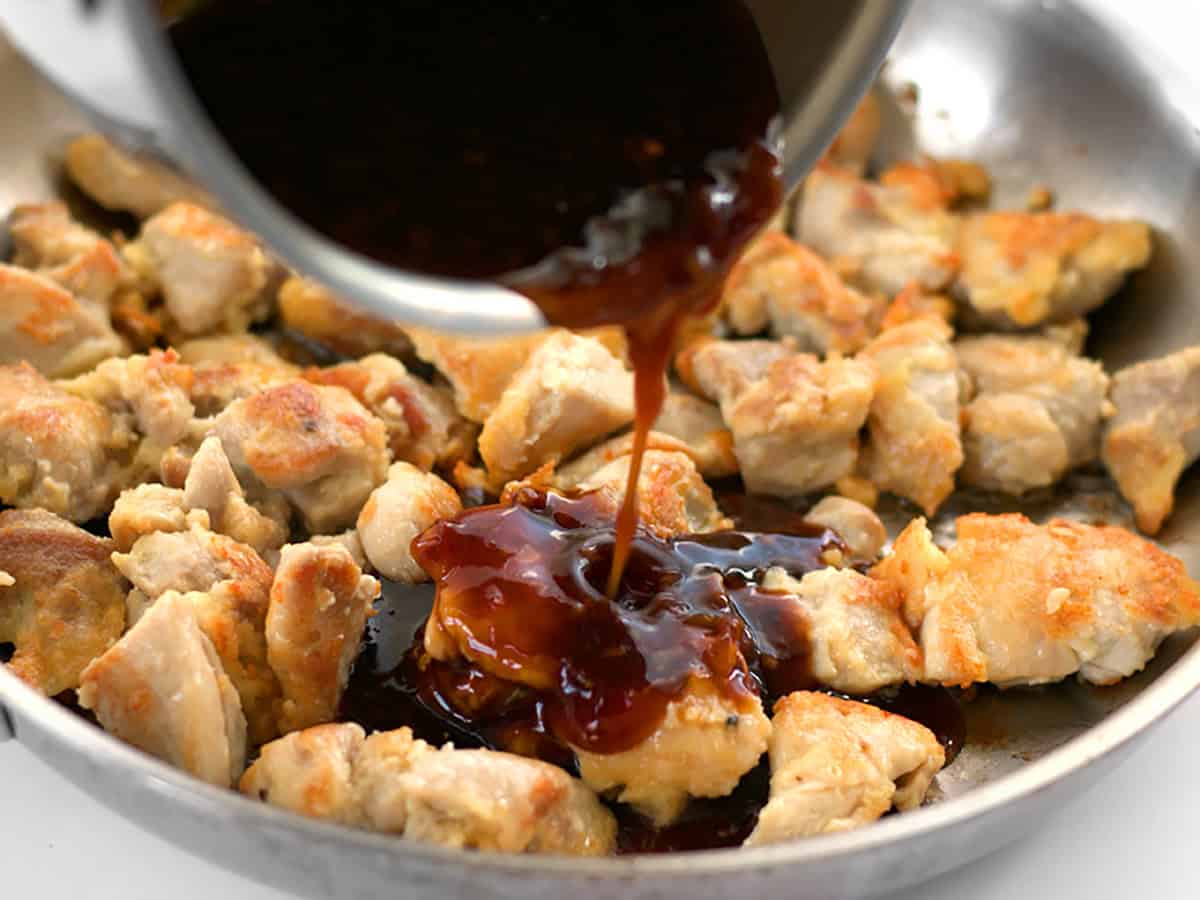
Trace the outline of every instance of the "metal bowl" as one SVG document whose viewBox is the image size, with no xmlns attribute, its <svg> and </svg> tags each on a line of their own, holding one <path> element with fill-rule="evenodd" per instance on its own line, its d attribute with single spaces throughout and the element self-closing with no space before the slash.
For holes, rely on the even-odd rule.
<svg viewBox="0 0 1200 900">
<path fill-rule="evenodd" d="M 0 671 L 0 737 L 8 723 L 18 739 L 80 786 L 152 831 L 224 866 L 308 896 L 324 898 L 580 898 L 584 900 L 763 897 L 852 897 L 906 886 L 977 858 L 1023 834 L 1117 764 L 1156 723 L 1200 684 L 1200 653 L 1191 634 L 1169 640 L 1146 671 L 1113 689 L 1064 684 L 1040 691 L 984 692 L 967 710 L 972 744 L 940 777 L 932 804 L 859 830 L 758 849 L 589 860 L 507 856 L 451 851 L 309 821 L 203 784 L 118 742 Z M 1090 350 L 1112 368 L 1200 341 L 1200 322 L 1189 297 L 1200 290 L 1200 264 L 1184 251 L 1199 244 L 1200 88 L 1159 58 L 1141 53 L 1081 7 L 1061 0 L 919 0 L 884 73 L 898 100 L 888 125 L 885 152 L 900 157 L 922 149 L 982 159 L 1000 176 L 1000 194 L 1016 204 L 1035 182 L 1053 186 L 1061 207 L 1149 219 L 1159 233 L 1154 264 L 1096 317 Z M 81 125 L 72 108 L 10 52 L 0 46 L 0 104 L 7 125 L 0 147 L 0 207 L 51 193 L 58 185 L 45 153 Z M 1160 541 L 1200 573 L 1200 478 L 1182 484 L 1177 510 Z M 1121 512 L 1101 478 L 1085 475 L 1072 481 L 1073 494 L 1042 497 L 1033 513 L 1058 509 Z M 920 92 L 915 111 L 901 109 L 910 81 Z M 413 604 L 417 598 L 395 592 L 396 604 Z"/>
</svg>

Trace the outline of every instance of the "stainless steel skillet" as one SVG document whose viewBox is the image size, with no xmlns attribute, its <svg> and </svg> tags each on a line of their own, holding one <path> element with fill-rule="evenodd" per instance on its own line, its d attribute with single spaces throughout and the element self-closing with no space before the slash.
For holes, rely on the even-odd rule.
<svg viewBox="0 0 1200 900">
<path fill-rule="evenodd" d="M 854 832 L 757 850 L 587 861 L 452 852 L 309 822 L 205 786 L 113 740 L 0 672 L 0 733 L 9 722 L 18 739 L 73 781 L 148 829 L 229 868 L 305 895 L 326 898 L 639 898 L 846 897 L 898 888 L 976 858 L 1025 833 L 1118 763 L 1135 742 L 1200 683 L 1200 653 L 1189 634 L 1169 642 L 1146 672 L 1113 690 L 1064 685 L 1039 692 L 985 693 L 969 710 L 977 742 L 939 779 L 942 796 L 934 805 Z M 1025 0 L 919 0 L 885 76 L 894 88 L 913 80 L 921 97 L 911 129 L 898 114 L 891 123 L 890 152 L 903 156 L 914 133 L 930 151 L 978 157 L 992 165 L 1015 203 L 1036 180 L 1055 187 L 1061 206 L 1149 218 L 1159 230 L 1155 265 L 1096 319 L 1091 350 L 1112 367 L 1200 341 L 1200 257 L 1191 257 L 1200 244 L 1200 88 L 1157 56 L 1139 51 L 1079 5 Z M 69 105 L 0 49 L 0 206 L 48 194 L 54 187 L 44 152 L 80 124 Z M 1184 483 L 1177 513 L 1161 540 L 1200 575 L 1200 476 Z M 1105 495 L 1086 478 L 1074 482 L 1095 508 Z M 396 592 L 392 602 L 417 605 L 421 599 Z M 1046 498 L 1033 513 L 1061 505 L 1058 496 Z"/>
</svg>

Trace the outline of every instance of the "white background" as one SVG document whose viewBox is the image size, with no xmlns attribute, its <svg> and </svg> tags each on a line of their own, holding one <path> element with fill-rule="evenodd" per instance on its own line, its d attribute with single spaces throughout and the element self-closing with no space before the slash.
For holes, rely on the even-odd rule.
<svg viewBox="0 0 1200 900">
<path fill-rule="evenodd" d="M 1150 897 L 1159 900 L 1195 900 L 1200 891 L 1200 699 L 1196 697 L 1173 715 L 1115 774 L 1065 808 L 1050 822 L 1029 822 L 1029 836 L 1013 847 L 924 886 L 895 895 L 894 900 L 1005 900 L 1052 897 L 1056 900 L 1093 900 L 1097 898 Z M 166 843 L 109 813 L 14 743 L 0 745 L 0 861 L 4 897 L 36 896 L 42 900 L 123 900 L 158 897 L 234 900 L 287 900 L 289 896 L 229 874 Z M 1106 16 L 1125 20 L 1125 27 L 1160 51 L 1173 56 L 1200 80 L 1200 70 L 1191 46 L 1200 21 L 1198 0 L 1093 0 Z"/>
</svg>

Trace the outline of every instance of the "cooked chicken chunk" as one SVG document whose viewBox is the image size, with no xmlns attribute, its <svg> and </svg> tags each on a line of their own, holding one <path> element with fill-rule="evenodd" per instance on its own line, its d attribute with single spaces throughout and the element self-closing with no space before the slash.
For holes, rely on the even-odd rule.
<svg viewBox="0 0 1200 900">
<path fill-rule="evenodd" d="M 831 352 L 852 353 L 863 347 L 877 331 L 887 300 L 881 296 L 864 294 L 845 285 L 830 265 L 804 246 L 781 232 L 769 231 L 760 236 L 729 273 L 723 294 L 724 314 L 735 333 L 751 336 L 768 328 L 774 337 L 794 337 L 801 349 L 822 355 Z"/>
<path fill-rule="evenodd" d="M 415 537 L 438 520 L 452 517 L 462 510 L 461 500 L 455 490 L 438 476 L 424 472 L 407 462 L 396 462 L 389 469 L 386 481 L 371 494 L 359 514 L 356 527 L 365 553 L 372 566 L 387 579 L 403 583 L 416 583 L 429 579 L 413 558 L 410 546 Z"/>
<path fill-rule="evenodd" d="M 725 425 L 717 406 L 701 398 L 682 391 L 672 390 L 665 398 L 661 412 L 652 427 L 658 433 L 675 438 L 686 445 L 701 474 L 707 478 L 721 478 L 737 474 L 738 466 L 733 447 L 733 435 Z"/>
<path fill-rule="evenodd" d="M 860 175 L 865 169 L 874 151 L 882 125 L 882 111 L 878 94 L 873 88 L 864 96 L 825 152 L 823 159 Z"/>
<path fill-rule="evenodd" d="M 751 846 L 850 829 L 876 820 L 893 808 L 903 811 L 920 806 L 933 779 L 945 762 L 944 752 L 931 731 L 920 724 L 862 703 L 814 693 L 796 692 L 776 703 L 770 747 L 771 780 L 769 801 L 759 814 L 757 825 L 745 844 Z"/>
<path fill-rule="evenodd" d="M 957 519 L 957 543 L 947 552 L 936 547 L 923 520 L 914 520 L 896 540 L 892 554 L 874 568 L 872 575 L 901 590 L 907 623 L 918 635 L 925 662 L 924 680 L 951 686 L 987 681 L 1003 685 L 1047 683 L 1078 673 L 1083 681 L 1109 685 L 1141 669 L 1170 632 L 1200 624 L 1200 588 L 1188 577 L 1180 560 L 1124 529 L 1053 520 L 1039 527 L 1020 515 L 971 514 Z"/>
<path fill-rule="evenodd" d="M 527 480 L 540 487 L 543 483 L 543 474 L 550 476 L 544 481 L 562 492 L 575 490 L 595 473 L 617 460 L 630 457 L 636 437 L 632 431 L 627 431 L 594 446 L 561 466 L 554 466 L 552 472 L 547 468 L 532 473 Z M 694 449 L 679 438 L 667 435 L 654 428 L 647 436 L 646 451 L 677 452 L 688 456 L 700 469 Z"/>
<path fill-rule="evenodd" d="M 107 209 L 130 212 L 140 219 L 146 219 L 178 201 L 186 201 L 203 206 L 214 206 L 213 202 L 206 192 L 159 160 L 126 151 L 99 134 L 88 134 L 72 140 L 66 148 L 65 163 L 67 174 L 86 194 Z"/>
<path fill-rule="evenodd" d="M 244 793 L 299 813 L 447 846 L 498 851 L 598 855 L 610 853 L 615 845 L 615 821 L 590 791 L 560 769 L 550 764 L 486 750 L 435 749 L 413 737 L 408 728 L 366 736 L 355 724 L 324 725 L 288 735 L 264 747 L 258 760 L 243 776 L 240 787 Z"/>
<path fill-rule="evenodd" d="M 13 266 L 0 264 L 0 363 L 28 363 L 49 377 L 63 377 L 87 370 L 101 361 L 124 352 L 124 343 L 112 328 L 107 307 L 103 304 L 71 293 L 46 276 Z"/>
<path fill-rule="evenodd" d="M 189 524 L 182 490 L 159 484 L 147 483 L 123 491 L 116 501 L 108 518 L 109 528 L 116 550 L 122 553 L 128 553 L 139 538 L 155 532 L 180 532 L 188 530 Z"/>
<path fill-rule="evenodd" d="M 278 353 L 270 342 L 258 335 L 247 333 L 237 333 L 190 339 L 178 344 L 175 348 L 181 361 L 194 366 L 206 363 L 250 363 L 287 369 L 290 365 Z"/>
<path fill-rule="evenodd" d="M 1200 345 L 1153 360 L 1143 362 L 1121 370 L 1112 377 L 1111 399 L 1116 411 L 1105 429 L 1102 452 L 1104 462 L 1124 496 L 1133 505 L 1138 528 L 1149 534 L 1156 534 L 1173 509 L 1175 486 L 1181 474 L 1200 454 Z"/>
<path fill-rule="evenodd" d="M 955 317 L 955 305 L 953 300 L 944 295 L 926 292 L 917 282 L 912 282 L 893 298 L 885 310 L 879 329 L 885 331 L 919 318 L 934 316 L 952 325 Z"/>
<path fill-rule="evenodd" d="M 0 502 L 19 507 L 40 507 L 79 523 L 103 514 L 123 486 L 123 469 L 112 452 L 123 447 L 111 417 L 101 405 L 73 396 L 48 382 L 28 364 L 0 367 Z"/>
<path fill-rule="evenodd" d="M 872 561 L 877 558 L 887 540 L 887 532 L 882 522 L 872 509 L 855 500 L 840 496 L 827 496 L 814 505 L 805 515 L 806 521 L 834 530 L 845 543 L 856 559 Z"/>
<path fill-rule="evenodd" d="M 406 357 L 412 354 L 412 343 L 399 325 L 367 314 L 338 297 L 324 287 L 308 279 L 292 276 L 283 283 L 278 294 L 279 313 L 283 327 L 294 331 L 341 355 L 356 358 L 380 352 L 396 357 Z"/>
<path fill-rule="evenodd" d="M 237 400 L 244 399 L 269 388 L 294 380 L 299 377 L 299 370 L 289 364 L 265 362 L 223 362 L 214 360 L 196 363 L 193 367 L 192 400 L 195 406 L 197 416 L 206 417 L 216 416 Z"/>
<path fill-rule="evenodd" d="M 113 545 L 42 509 L 0 511 L 0 569 L 8 582 L 0 588 L 0 643 L 13 643 L 16 649 L 8 667 L 19 677 L 48 696 L 78 686 L 81 671 L 96 657 L 105 652 L 121 635 L 125 622 L 125 583 L 109 559 Z"/>
<path fill-rule="evenodd" d="M 166 308 L 179 332 L 184 335 L 199 335 L 215 331 L 242 331 L 251 323 L 264 317 L 267 311 L 266 291 L 274 275 L 274 266 L 255 238 L 214 213 L 190 203 L 175 203 L 146 220 L 138 240 L 125 248 L 126 257 L 140 275 L 161 290 Z"/>
<path fill-rule="evenodd" d="M 557 332 L 541 342 L 514 376 L 486 419 L 478 441 L 479 452 L 496 487 L 524 475 L 548 462 L 555 462 L 629 423 L 633 417 L 633 377 L 599 341 L 567 332 Z"/>
<path fill-rule="evenodd" d="M 117 737 L 208 782 L 220 786 L 233 786 L 244 767 L 246 751 L 246 725 L 235 689 L 222 670 L 221 662 L 200 626 L 191 603 L 173 591 L 161 597 L 118 643 L 84 669 L 79 695 L 80 705 L 94 711 L 103 728 Z"/>
<path fill-rule="evenodd" d="M 693 679 L 680 697 L 669 703 L 664 720 L 650 737 L 630 750 L 607 755 L 575 749 L 583 782 L 598 793 L 612 792 L 620 801 L 631 804 L 661 827 L 677 819 L 690 797 L 720 797 L 732 791 L 742 776 L 757 764 L 768 743 L 771 727 L 757 698 L 744 697 L 737 701 L 723 694 L 708 680 Z"/>
<path fill-rule="evenodd" d="M 780 568 L 769 569 L 762 582 L 763 590 L 794 595 L 807 627 L 813 676 L 824 686 L 851 694 L 867 694 L 884 687 L 918 680 L 921 674 L 921 654 L 906 626 L 900 611 L 901 596 L 895 588 L 862 575 L 851 569 L 826 568 L 811 572 L 798 581 Z"/>
<path fill-rule="evenodd" d="M 9 214 L 9 232 L 14 248 L 13 265 L 36 270 L 78 297 L 99 304 L 107 304 L 130 277 L 124 263 L 111 242 L 71 219 L 66 206 L 58 201 L 44 204 L 19 205 Z"/>
<path fill-rule="evenodd" d="M 1054 483 L 1069 469 L 1090 462 L 1097 457 L 1101 421 L 1106 408 L 1108 380 L 1099 363 L 1073 354 L 1059 342 L 1045 337 L 992 335 L 960 339 L 955 346 L 960 367 L 968 374 L 978 395 L 966 407 L 963 415 L 965 460 L 962 475 L 965 484 L 1015 494 Z"/>
<path fill-rule="evenodd" d="M 362 634 L 373 603 L 380 593 L 379 581 L 362 573 L 349 551 L 340 546 L 306 543 L 284 546 L 275 574 L 265 623 L 268 661 L 279 679 L 283 699 L 279 715 L 280 729 L 285 733 L 333 720 L 350 674 L 350 668 L 361 647 Z"/>
<path fill-rule="evenodd" d="M 991 179 L 987 170 L 978 164 L 963 160 L 924 157 L 916 161 L 898 162 L 879 174 L 879 183 L 885 188 L 907 192 L 910 204 L 916 209 L 925 210 L 948 209 L 961 202 L 986 200 L 991 191 Z"/>
<path fill-rule="evenodd" d="M 325 368 L 308 368 L 302 376 L 313 383 L 344 387 L 386 425 L 393 459 L 407 461 L 422 469 L 429 470 L 436 466 L 449 467 L 459 460 L 469 459 L 474 453 L 478 427 L 461 416 L 454 405 L 452 394 L 448 388 L 432 385 L 409 373 L 400 361 L 382 354 L 373 354 L 356 361 Z"/>
<path fill-rule="evenodd" d="M 887 330 L 868 346 L 861 355 L 878 365 L 879 380 L 868 418 L 869 443 L 864 460 L 864 470 L 876 486 L 912 500 L 931 514 L 954 489 L 954 476 L 963 461 L 959 419 L 960 398 L 957 364 L 949 326 L 939 317 L 927 316 Z"/>
<path fill-rule="evenodd" d="M 958 243 L 963 266 L 955 290 L 983 323 L 1003 327 L 1027 327 L 1045 322 L 1068 320 L 1097 308 L 1117 290 L 1129 273 L 1146 265 L 1152 252 L 1149 226 L 1137 221 L 1101 221 L 1082 214 L 993 212 L 969 216 L 964 223 Z"/>
<path fill-rule="evenodd" d="M 853 284 L 865 290 L 876 291 L 892 296 L 914 281 L 927 291 L 936 292 L 950 284 L 959 263 L 953 247 L 957 221 L 942 205 L 905 185 L 884 186 L 867 182 L 830 166 L 822 166 L 811 173 L 806 181 L 798 209 L 797 238 L 833 262 L 836 269 Z"/>
<path fill-rule="evenodd" d="M 311 533 L 333 532 L 351 525 L 372 490 L 385 480 L 388 463 L 385 425 L 342 388 L 313 385 L 300 379 L 273 386 L 232 403 L 215 419 L 214 429 L 240 481 L 253 498 L 257 491 L 280 491 L 294 505 Z"/>
</svg>

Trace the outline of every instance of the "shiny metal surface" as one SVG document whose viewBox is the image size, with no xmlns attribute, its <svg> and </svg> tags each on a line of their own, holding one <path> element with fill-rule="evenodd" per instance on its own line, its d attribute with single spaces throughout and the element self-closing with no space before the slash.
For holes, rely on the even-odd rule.
<svg viewBox="0 0 1200 900">
<path fill-rule="evenodd" d="M 969 708 L 971 746 L 938 780 L 938 795 L 930 806 L 859 830 L 772 847 L 659 857 L 582 860 L 499 856 L 448 851 L 306 821 L 202 784 L 107 737 L 68 711 L 34 694 L 0 670 L 0 705 L 9 708 L 18 739 L 76 783 L 148 829 L 224 866 L 313 898 L 417 898 L 633 900 L 857 897 L 912 884 L 982 855 L 1030 832 L 1118 763 L 1137 740 L 1200 684 L 1200 650 L 1191 634 L 1169 640 L 1146 671 L 1111 690 L 1066 684 L 1039 691 L 983 692 Z M 1073 3 L 1026 0 L 919 0 L 884 75 L 899 97 L 910 79 L 922 95 L 909 124 L 896 109 L 889 126 L 888 153 L 906 156 L 918 142 L 931 151 L 981 157 L 997 169 L 1002 194 L 1018 202 L 1035 181 L 1055 187 L 1061 207 L 1146 217 L 1158 228 L 1158 249 L 1153 265 L 1096 318 L 1091 349 L 1111 367 L 1200 340 L 1200 263 L 1185 251 L 1200 246 L 1200 137 L 1200 85 L 1134 46 Z M 0 206 L 50 193 L 55 183 L 41 153 L 79 124 L 64 101 L 0 48 L 0 104 L 11 126 L 0 141 Z M 1070 489 L 1027 504 L 1030 514 L 1065 513 L 1119 519 L 1126 513 L 1102 478 L 1085 473 L 1071 480 Z M 1200 474 L 1193 473 L 1182 486 L 1177 510 L 1161 541 L 1200 575 Z"/>
<path fill-rule="evenodd" d="M 231 214 L 258 234 L 294 268 L 327 283 L 349 299 L 384 317 L 442 329 L 484 334 L 533 330 L 546 324 L 538 309 L 524 297 L 493 284 L 424 276 L 384 266 L 326 239 L 275 202 L 251 177 L 214 130 L 184 80 L 147 0 L 108 0 L 90 5 L 70 0 L 0 5 L 0 23 L 36 65 L 90 113 L 100 126 L 135 145 L 151 146 L 178 161 L 213 193 Z M 782 129 L 786 175 L 795 183 L 809 169 L 871 81 L 912 0 L 846 0 L 816 20 L 790 0 L 754 0 L 749 5 L 758 20 L 778 75 L 783 106 Z"/>
</svg>

